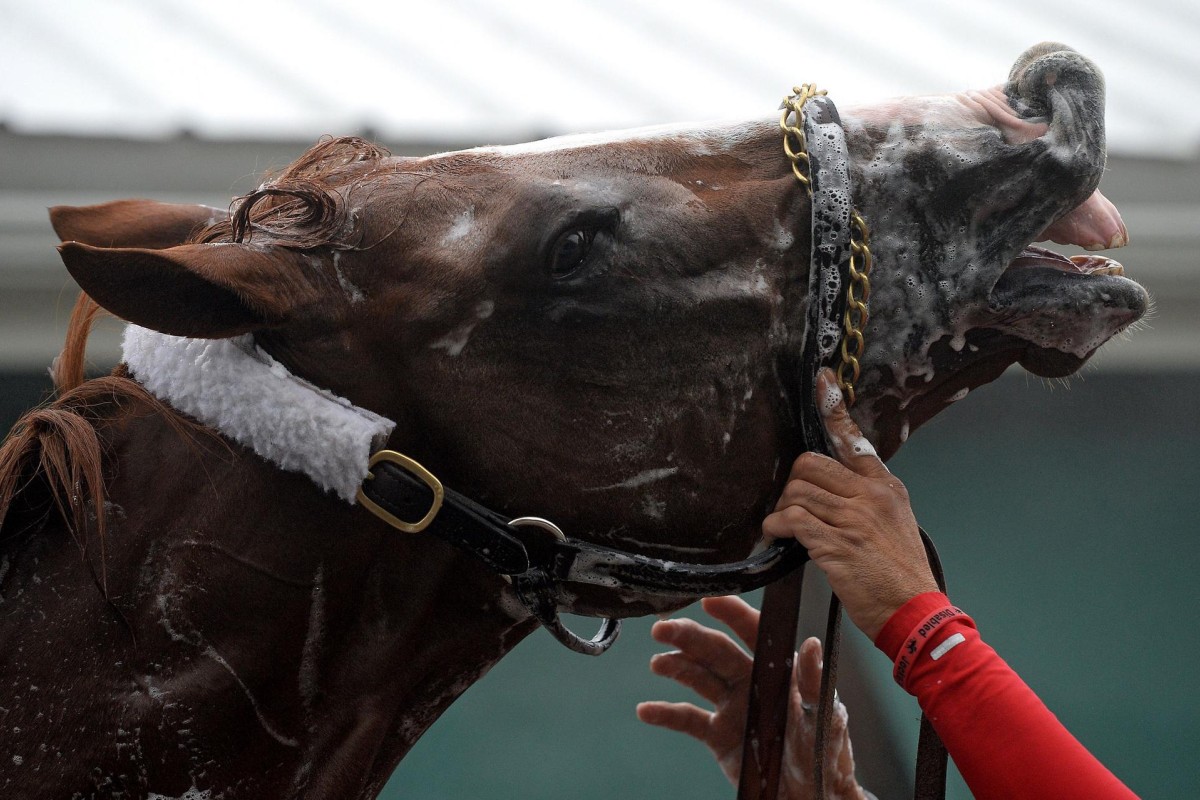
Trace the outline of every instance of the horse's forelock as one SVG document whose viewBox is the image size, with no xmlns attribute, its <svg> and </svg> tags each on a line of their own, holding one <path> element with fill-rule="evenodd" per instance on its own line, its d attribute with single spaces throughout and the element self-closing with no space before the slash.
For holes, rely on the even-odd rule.
<svg viewBox="0 0 1200 800">
<path fill-rule="evenodd" d="M 329 246 L 341 248 L 352 247 L 357 225 L 347 208 L 344 190 L 390 154 L 386 149 L 356 137 L 342 137 L 323 140 L 311 148 L 274 178 L 267 179 L 255 190 L 236 199 L 231 206 L 229 218 L 218 222 L 199 232 L 192 240 L 197 243 L 251 241 L 256 233 L 266 234 L 271 244 L 291 249 L 305 250 Z"/>
</svg>

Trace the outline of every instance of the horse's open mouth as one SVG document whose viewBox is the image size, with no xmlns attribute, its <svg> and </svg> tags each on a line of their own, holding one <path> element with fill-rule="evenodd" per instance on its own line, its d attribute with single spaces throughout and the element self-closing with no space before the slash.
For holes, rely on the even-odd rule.
<svg viewBox="0 0 1200 800">
<path fill-rule="evenodd" d="M 1075 372 L 1105 342 L 1142 316 L 1149 300 L 1143 287 L 1125 277 L 1124 265 L 1104 255 L 1090 254 L 1067 257 L 1040 246 L 1028 245 L 1003 270 L 989 296 L 989 327 L 1020 338 L 1028 347 L 1018 360 L 1024 368 L 1041 377 L 1060 377 Z M 1097 193 L 1047 229 L 1042 237 L 1092 250 L 1125 246 L 1129 237 L 1114 206 Z"/>
<path fill-rule="evenodd" d="M 1062 377 L 1076 372 L 1100 346 L 1138 319 L 1145 312 L 1149 297 L 1140 285 L 1124 276 L 1124 266 L 1107 256 L 1095 254 L 1066 256 L 1031 243 L 1023 248 L 1000 270 L 983 307 L 968 312 L 956 336 L 948 334 L 929 345 L 929 371 L 911 377 L 899 397 L 883 397 L 875 404 L 873 424 L 877 449 L 887 458 L 906 440 L 909 432 L 972 390 L 995 379 L 1014 362 L 1040 377 Z M 1093 250 L 1124 246 L 1129 237 L 1114 207 L 1098 193 L 1052 225 L 1039 238 Z"/>
</svg>

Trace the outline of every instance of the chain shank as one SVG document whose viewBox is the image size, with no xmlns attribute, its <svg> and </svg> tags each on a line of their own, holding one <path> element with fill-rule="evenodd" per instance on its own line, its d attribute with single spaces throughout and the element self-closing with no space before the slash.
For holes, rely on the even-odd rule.
<svg viewBox="0 0 1200 800">
<path fill-rule="evenodd" d="M 869 317 L 868 308 L 870 289 L 869 275 L 873 262 L 869 244 L 869 228 L 860 213 L 854 208 L 851 215 L 851 231 L 850 284 L 847 288 L 847 307 L 842 319 L 844 333 L 840 348 L 840 359 L 836 369 L 837 381 L 846 397 L 847 406 L 856 402 L 855 386 L 861 375 L 861 358 L 865 349 L 865 333 Z M 817 90 L 813 84 L 804 84 L 793 88 L 793 93 L 784 99 L 781 105 L 780 127 L 783 135 L 783 147 L 796 178 L 804 187 L 811 198 L 812 190 L 809 173 L 810 165 L 805 134 L 803 128 L 804 104 L 813 97 L 827 94 L 826 90 Z"/>
</svg>

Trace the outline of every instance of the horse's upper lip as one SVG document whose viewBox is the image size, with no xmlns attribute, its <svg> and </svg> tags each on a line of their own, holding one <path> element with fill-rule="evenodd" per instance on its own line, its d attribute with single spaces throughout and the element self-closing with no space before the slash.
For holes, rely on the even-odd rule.
<svg viewBox="0 0 1200 800">
<path fill-rule="evenodd" d="M 1125 246 L 1129 240 L 1128 232 L 1116 206 L 1097 189 L 1082 203 L 1049 225 L 1038 237 L 1037 241 L 1051 241 L 1059 244 L 1076 245 L 1090 251 L 1119 248 Z"/>
</svg>

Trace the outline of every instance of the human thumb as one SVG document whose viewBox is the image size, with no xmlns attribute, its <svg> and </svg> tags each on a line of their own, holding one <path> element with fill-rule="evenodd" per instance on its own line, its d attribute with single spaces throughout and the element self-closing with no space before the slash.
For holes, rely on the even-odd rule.
<svg viewBox="0 0 1200 800">
<path fill-rule="evenodd" d="M 818 374 L 816 391 L 817 401 L 830 446 L 840 462 L 853 471 L 866 477 L 877 477 L 891 474 L 879 458 L 873 445 L 863 434 L 848 412 L 843 395 L 832 369 L 824 368 Z"/>
</svg>

